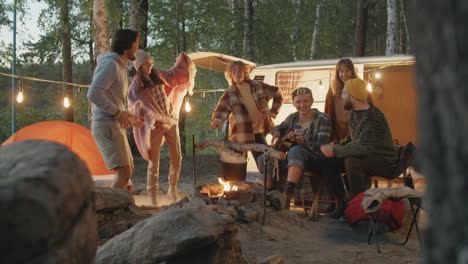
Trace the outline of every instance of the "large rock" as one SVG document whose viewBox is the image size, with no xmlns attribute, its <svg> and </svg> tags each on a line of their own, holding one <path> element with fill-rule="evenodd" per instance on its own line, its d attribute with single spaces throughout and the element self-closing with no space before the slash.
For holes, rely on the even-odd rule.
<svg viewBox="0 0 468 264">
<path fill-rule="evenodd" d="M 99 211 L 103 210 L 106 211 L 112 211 L 116 209 L 127 207 L 134 203 L 133 195 L 126 189 L 122 189 L 106 188 L 97 187 L 95 191 L 96 203 L 96 210 Z"/>
<path fill-rule="evenodd" d="M 241 254 L 240 244 L 237 232 L 237 227 L 233 217 L 227 214 L 216 212 L 207 208 L 182 208 L 164 211 L 139 223 L 127 231 L 118 235 L 99 248 L 96 258 L 96 263 L 205 263 L 246 263 Z"/>
<path fill-rule="evenodd" d="M 2 213 L 0 217 L 0 239 L 2 247 L 0 257 L 0 263 L 93 263 L 95 258 L 97 233 L 96 225 L 93 183 L 87 168 L 83 161 L 76 155 L 64 146 L 53 142 L 34 140 L 27 140 L 14 143 L 4 147 L 0 147 L 0 209 Z"/>
<path fill-rule="evenodd" d="M 135 205 L 133 197 L 128 190 L 124 189 L 102 188 L 97 187 L 95 191 L 96 203 L 96 208 L 99 238 L 98 245 L 102 245 L 108 240 L 116 235 L 126 231 L 140 221 L 149 216 L 149 214 L 145 212 Z"/>
</svg>

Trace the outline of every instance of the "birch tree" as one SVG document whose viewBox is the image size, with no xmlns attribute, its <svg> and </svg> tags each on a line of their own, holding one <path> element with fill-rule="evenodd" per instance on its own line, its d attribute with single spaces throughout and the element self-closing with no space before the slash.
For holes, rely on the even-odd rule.
<svg viewBox="0 0 468 264">
<path fill-rule="evenodd" d="M 399 53 L 398 52 L 398 38 L 399 34 L 398 19 L 398 9 L 397 0 L 387 0 L 387 23 L 386 46 L 386 50 L 385 55 L 390 55 Z"/>
<path fill-rule="evenodd" d="M 96 59 L 99 55 L 109 51 L 110 44 L 109 39 L 109 33 L 107 13 L 105 4 L 105 0 L 95 0 L 93 9 L 94 17 L 94 21 L 95 43 L 95 57 Z"/>
<path fill-rule="evenodd" d="M 105 0 L 94 0 L 93 12 L 94 20 L 95 49 L 94 56 L 95 56 L 94 61 L 96 62 L 97 57 L 101 54 L 108 52 L 110 47 L 109 34 L 108 21 Z M 88 100 L 88 120 L 91 124 L 92 117 L 91 104 Z"/>
<path fill-rule="evenodd" d="M 316 10 L 315 14 L 316 13 L 315 21 L 313 29 L 312 40 L 311 44 L 310 55 L 309 59 L 312 60 L 316 58 L 317 54 L 317 43 L 319 31 L 321 20 L 321 11 L 322 1 L 324 0 L 318 0 L 317 3 Z"/>
</svg>

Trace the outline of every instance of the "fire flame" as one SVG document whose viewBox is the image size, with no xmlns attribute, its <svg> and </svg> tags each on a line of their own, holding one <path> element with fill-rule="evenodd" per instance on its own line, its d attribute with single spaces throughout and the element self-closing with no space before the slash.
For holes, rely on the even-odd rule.
<svg viewBox="0 0 468 264">
<path fill-rule="evenodd" d="M 238 187 L 234 184 L 232 184 L 228 181 L 223 181 L 222 178 L 219 177 L 218 180 L 221 185 L 223 185 L 223 194 L 226 191 L 237 191 L 238 189 Z"/>
</svg>

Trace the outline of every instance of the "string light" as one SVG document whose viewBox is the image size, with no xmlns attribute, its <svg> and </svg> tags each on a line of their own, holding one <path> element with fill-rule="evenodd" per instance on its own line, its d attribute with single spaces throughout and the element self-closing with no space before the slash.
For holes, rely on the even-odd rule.
<svg viewBox="0 0 468 264">
<path fill-rule="evenodd" d="M 380 79 L 381 78 L 381 74 L 378 72 L 375 73 L 375 78 Z"/>
<path fill-rule="evenodd" d="M 70 106 L 70 102 L 67 95 L 66 97 L 65 95 L 64 100 L 64 102 L 63 103 L 65 108 L 69 108 Z"/>
<path fill-rule="evenodd" d="M 319 82 L 319 89 L 322 90 L 324 89 L 323 84 L 321 79 Z"/>
<path fill-rule="evenodd" d="M 367 90 L 370 92 L 372 92 L 372 86 L 370 82 L 367 84 Z"/>
<path fill-rule="evenodd" d="M 185 112 L 191 112 L 191 106 L 189 102 L 188 95 L 187 93 L 185 103 Z"/>
<path fill-rule="evenodd" d="M 17 95 L 16 100 L 18 103 L 22 103 L 24 100 L 23 90 L 22 83 L 22 79 L 20 79 L 19 84 L 19 91 Z"/>
<path fill-rule="evenodd" d="M 24 99 L 24 97 L 22 89 L 20 89 L 17 96 L 16 100 L 18 103 L 22 103 Z"/>
</svg>

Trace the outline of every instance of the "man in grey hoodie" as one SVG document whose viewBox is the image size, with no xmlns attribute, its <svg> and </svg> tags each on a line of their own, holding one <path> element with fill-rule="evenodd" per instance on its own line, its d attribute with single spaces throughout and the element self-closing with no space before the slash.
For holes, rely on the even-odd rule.
<svg viewBox="0 0 468 264">
<path fill-rule="evenodd" d="M 92 102 L 92 120 L 91 129 L 93 137 L 108 168 L 116 172 L 112 188 L 126 188 L 134 169 L 133 159 L 127 137 L 126 129 L 131 126 L 141 127 L 143 124 L 138 117 L 131 114 L 127 111 L 126 98 L 128 90 L 127 67 L 128 60 L 135 60 L 139 44 L 139 33 L 135 31 L 127 29 L 121 29 L 116 32 L 112 39 L 112 51 L 99 56 L 97 60 L 97 64 L 94 74 L 93 80 L 87 94 L 87 98 Z"/>
</svg>

